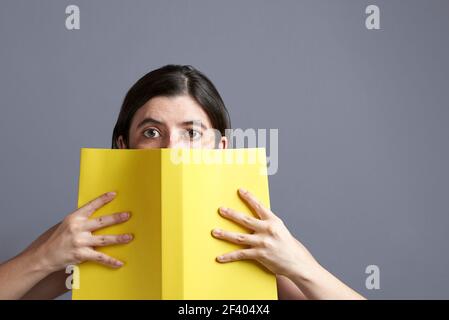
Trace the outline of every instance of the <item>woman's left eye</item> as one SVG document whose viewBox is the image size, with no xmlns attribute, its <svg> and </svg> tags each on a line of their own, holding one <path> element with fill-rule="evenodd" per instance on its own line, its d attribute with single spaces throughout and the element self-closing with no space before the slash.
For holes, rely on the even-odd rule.
<svg viewBox="0 0 449 320">
<path fill-rule="evenodd" d="M 194 129 L 191 129 L 187 130 L 188 137 L 193 140 L 195 140 L 201 137 L 202 135 L 203 134 L 199 131 Z"/>
</svg>

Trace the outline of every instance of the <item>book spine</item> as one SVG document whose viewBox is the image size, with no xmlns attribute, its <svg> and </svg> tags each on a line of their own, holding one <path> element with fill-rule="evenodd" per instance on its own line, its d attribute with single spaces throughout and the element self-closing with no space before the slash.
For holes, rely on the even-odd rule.
<svg viewBox="0 0 449 320">
<path fill-rule="evenodd" d="M 183 256 L 184 252 L 183 239 L 183 203 L 182 199 L 183 175 L 183 168 L 182 164 L 175 164 L 171 161 L 169 149 L 161 150 L 161 216 L 162 272 L 162 300 L 180 300 L 184 299 L 184 261 Z"/>
</svg>

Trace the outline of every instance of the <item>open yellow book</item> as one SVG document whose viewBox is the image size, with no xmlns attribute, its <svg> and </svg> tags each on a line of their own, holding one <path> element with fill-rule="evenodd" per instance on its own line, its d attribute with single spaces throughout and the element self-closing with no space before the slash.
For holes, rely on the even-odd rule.
<svg viewBox="0 0 449 320">
<path fill-rule="evenodd" d="M 251 191 L 265 206 L 270 207 L 265 148 L 217 150 L 189 149 L 133 149 L 129 150 L 81 148 L 78 207 L 107 191 L 116 191 L 117 195 L 114 200 L 97 211 L 92 217 L 127 211 L 131 212 L 131 219 L 124 223 L 99 230 L 93 234 L 109 234 L 132 233 L 135 239 L 131 243 L 95 248 L 126 263 L 120 269 L 112 269 L 94 262 L 84 262 L 74 269 L 79 288 L 72 291 L 73 299 L 277 299 L 276 277 L 255 261 L 245 260 L 223 264 L 216 261 L 218 255 L 239 249 L 240 246 L 214 238 L 210 231 L 215 227 L 238 232 L 251 232 L 218 215 L 218 208 L 223 205 L 250 215 L 254 215 L 238 196 L 237 190 L 241 187 Z"/>
</svg>

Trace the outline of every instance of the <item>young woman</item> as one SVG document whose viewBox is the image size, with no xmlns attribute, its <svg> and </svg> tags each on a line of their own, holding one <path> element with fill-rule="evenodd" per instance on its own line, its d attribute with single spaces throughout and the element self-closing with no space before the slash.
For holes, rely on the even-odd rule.
<svg viewBox="0 0 449 320">
<path fill-rule="evenodd" d="M 229 115 L 216 88 L 206 76 L 191 66 L 168 65 L 147 74 L 135 83 L 125 97 L 112 137 L 112 147 L 136 149 L 151 148 L 189 148 L 193 147 L 226 149 L 229 143 L 225 131 L 230 128 Z M 125 245 L 132 240 L 132 234 L 95 236 L 93 231 L 126 221 L 131 218 L 128 212 L 120 212 L 94 219 L 89 218 L 98 209 L 114 199 L 116 193 L 110 192 L 95 199 L 67 216 L 64 220 L 48 230 L 16 257 L 0 265 L 0 299 L 49 299 L 57 297 L 68 290 L 65 284 L 68 275 L 65 271 L 67 265 L 79 264 L 85 261 L 93 261 L 115 268 L 120 268 L 125 263 L 96 250 L 97 247 L 120 244 Z M 240 188 L 239 193 L 241 198 L 254 213 L 256 217 L 249 217 L 230 208 L 219 208 L 221 216 L 244 227 L 251 232 L 244 234 L 214 229 L 210 236 L 244 246 L 244 248 L 218 256 L 217 262 L 226 263 L 244 259 L 256 260 L 276 275 L 279 299 L 365 299 L 360 295 L 344 284 L 319 264 L 302 244 L 293 237 L 279 217 L 259 202 L 249 191 Z"/>
</svg>

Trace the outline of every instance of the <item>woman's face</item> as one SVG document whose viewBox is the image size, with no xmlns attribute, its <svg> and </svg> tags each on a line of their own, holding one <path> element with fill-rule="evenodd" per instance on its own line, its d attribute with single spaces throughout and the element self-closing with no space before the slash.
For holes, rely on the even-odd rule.
<svg viewBox="0 0 449 320">
<path fill-rule="evenodd" d="M 129 146 L 126 145 L 122 136 L 118 138 L 119 149 L 177 148 L 205 148 L 209 149 L 216 148 L 223 149 L 227 148 L 228 144 L 226 137 L 221 137 L 217 146 L 214 131 L 208 116 L 196 101 L 187 95 L 171 97 L 158 96 L 151 99 L 136 112 L 132 120 L 129 132 Z"/>
</svg>

